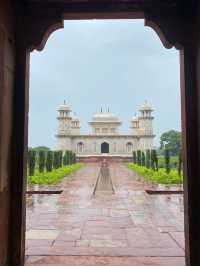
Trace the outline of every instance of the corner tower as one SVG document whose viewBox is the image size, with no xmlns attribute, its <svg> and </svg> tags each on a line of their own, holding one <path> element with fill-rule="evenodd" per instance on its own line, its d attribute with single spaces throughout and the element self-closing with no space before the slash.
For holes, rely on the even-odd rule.
<svg viewBox="0 0 200 266">
<path fill-rule="evenodd" d="M 60 135 L 65 134 L 63 135 L 71 134 L 71 123 L 72 119 L 71 114 L 70 116 L 71 111 L 70 107 L 66 104 L 66 101 L 64 101 L 64 104 L 60 105 L 58 109 L 58 114 L 57 118 L 58 122 L 58 134 Z"/>
<path fill-rule="evenodd" d="M 71 111 L 70 107 L 67 105 L 65 101 L 64 100 L 64 104 L 60 105 L 58 109 L 58 114 L 57 118 L 58 122 L 58 128 L 56 138 L 57 136 L 57 149 L 60 150 L 71 150 L 71 137 L 70 139 L 71 131 L 71 123 L 72 119 L 71 114 L 70 116 Z"/>
<path fill-rule="evenodd" d="M 152 115 L 153 110 L 150 104 L 146 101 L 145 102 L 142 106 L 141 106 L 139 110 L 140 114 L 138 118 L 139 122 L 140 134 L 143 135 L 153 135 L 153 121 L 154 117 Z"/>
</svg>

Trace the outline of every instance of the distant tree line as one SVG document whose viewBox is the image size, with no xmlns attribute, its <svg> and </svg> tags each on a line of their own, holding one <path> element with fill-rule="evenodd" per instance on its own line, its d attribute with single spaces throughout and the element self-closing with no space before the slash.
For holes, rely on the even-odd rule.
<svg viewBox="0 0 200 266">
<path fill-rule="evenodd" d="M 132 159 L 134 164 L 136 164 L 140 166 L 145 166 L 143 167 L 154 169 L 152 170 L 158 171 L 159 167 L 158 160 L 157 151 L 154 149 L 150 150 L 142 151 L 141 150 L 133 151 L 133 155 Z M 171 169 L 170 160 L 170 150 L 167 148 L 165 148 L 164 151 L 164 161 L 165 169 L 167 173 L 170 173 Z M 179 152 L 178 166 L 177 168 L 179 175 L 181 175 L 182 167 L 182 153 L 180 149 Z"/>
<path fill-rule="evenodd" d="M 38 168 L 38 171 L 41 173 L 45 171 L 50 172 L 54 169 L 58 169 L 58 168 L 76 163 L 76 154 L 71 151 L 68 150 L 64 152 L 62 151 L 51 151 L 49 148 L 48 150 L 44 149 L 36 149 L 38 150 L 33 149 L 29 149 L 28 154 L 28 172 L 29 176 L 33 176 L 35 173 L 36 168 Z"/>
<path fill-rule="evenodd" d="M 170 130 L 168 131 L 163 133 L 160 138 L 160 153 L 164 155 L 165 154 L 165 150 L 168 149 L 170 151 L 170 155 L 173 156 L 179 156 L 179 155 L 181 148 L 181 132 L 174 130 Z"/>
</svg>

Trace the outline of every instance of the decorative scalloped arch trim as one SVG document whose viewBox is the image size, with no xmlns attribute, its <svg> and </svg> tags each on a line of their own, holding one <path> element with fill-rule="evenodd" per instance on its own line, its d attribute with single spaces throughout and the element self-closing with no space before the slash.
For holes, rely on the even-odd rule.
<svg viewBox="0 0 200 266">
<path fill-rule="evenodd" d="M 41 42 L 37 45 L 32 46 L 30 49 L 32 52 L 35 48 L 38 51 L 42 51 L 44 48 L 46 44 L 48 39 L 53 32 L 59 29 L 65 28 L 64 27 L 64 22 L 62 19 L 62 21 L 55 23 L 49 26 L 43 35 Z"/>
<path fill-rule="evenodd" d="M 151 28 L 156 32 L 164 47 L 168 49 L 171 49 L 174 45 L 172 44 L 168 41 L 167 40 L 161 29 L 157 24 L 150 20 L 146 19 L 145 20 L 145 26 L 147 26 Z"/>
</svg>

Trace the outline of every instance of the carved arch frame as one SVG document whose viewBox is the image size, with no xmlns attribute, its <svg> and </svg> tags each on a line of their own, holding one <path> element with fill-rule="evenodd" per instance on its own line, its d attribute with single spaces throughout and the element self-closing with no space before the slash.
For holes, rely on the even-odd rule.
<svg viewBox="0 0 200 266">
<path fill-rule="evenodd" d="M 39 7 L 41 8 L 33 10 L 27 10 L 27 14 L 24 19 L 26 23 L 23 25 L 21 35 L 23 38 L 22 50 L 25 49 L 29 53 L 35 49 L 40 51 L 44 48 L 49 36 L 56 30 L 64 28 L 64 19 L 73 19 L 108 18 L 124 18 L 135 19 L 139 18 L 145 21 L 145 26 L 151 27 L 158 35 L 164 46 L 169 49 L 173 47 L 177 49 L 182 50 L 186 47 L 192 46 L 195 40 L 195 34 L 192 30 L 194 22 L 190 20 L 190 17 L 181 16 L 177 13 L 170 17 L 165 10 L 159 13 L 156 13 L 151 10 L 143 10 L 143 12 L 137 13 L 121 12 L 117 13 L 97 13 L 93 12 L 87 13 L 80 13 L 74 14 L 73 12 L 69 14 L 64 7 L 49 9 Z M 11 264 L 9 265 L 21 266 L 23 258 L 23 250 L 22 249 L 15 255 L 18 259 L 19 263 Z M 18 239 L 18 243 L 24 241 L 23 237 Z M 27 84 L 24 84 L 24 92 L 27 88 Z M 26 121 L 25 123 L 25 129 L 27 126 Z M 187 265 L 191 265 L 189 262 Z M 23 247 L 22 243 L 21 247 Z"/>
<path fill-rule="evenodd" d="M 26 34 L 27 38 L 25 44 L 29 52 L 34 50 L 42 51 L 50 35 L 56 30 L 64 28 L 64 20 L 75 19 L 104 19 L 109 18 L 116 19 L 120 18 L 135 19 L 144 19 L 144 26 L 147 26 L 151 28 L 155 31 L 162 43 L 165 48 L 169 49 L 174 47 L 179 50 L 183 49 L 184 45 L 190 45 L 194 41 L 194 37 L 190 31 L 191 25 L 191 21 L 187 21 L 187 18 L 183 20 L 177 13 L 170 18 L 165 11 L 162 16 L 162 12 L 159 14 L 155 14 L 150 11 L 146 11 L 138 13 L 133 12 L 131 13 L 126 13 L 121 14 L 109 13 L 107 15 L 103 14 L 93 14 L 92 17 L 90 13 L 81 13 L 74 15 L 71 12 L 69 16 L 65 10 L 59 9 L 51 15 L 45 17 L 44 15 L 41 19 L 37 14 L 35 18 L 31 17 L 28 20 L 29 26 L 26 30 Z M 185 36 L 189 37 L 186 40 Z M 36 34 L 31 34 L 34 32 Z"/>
</svg>

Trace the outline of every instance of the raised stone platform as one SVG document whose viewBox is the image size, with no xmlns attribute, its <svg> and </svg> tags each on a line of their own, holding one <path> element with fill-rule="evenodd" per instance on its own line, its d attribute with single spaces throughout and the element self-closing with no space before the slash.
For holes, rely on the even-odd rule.
<svg viewBox="0 0 200 266">
<path fill-rule="evenodd" d="M 132 162 L 132 156 L 120 154 L 119 155 L 107 154 L 101 154 L 97 155 L 78 155 L 77 157 L 77 161 L 80 162 L 93 162 L 95 163 L 103 161 L 103 159 L 105 159 L 109 162 Z"/>
</svg>

